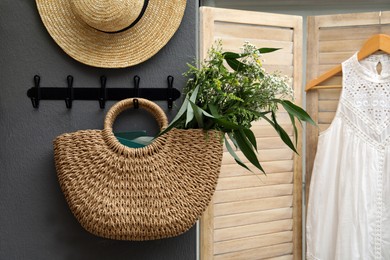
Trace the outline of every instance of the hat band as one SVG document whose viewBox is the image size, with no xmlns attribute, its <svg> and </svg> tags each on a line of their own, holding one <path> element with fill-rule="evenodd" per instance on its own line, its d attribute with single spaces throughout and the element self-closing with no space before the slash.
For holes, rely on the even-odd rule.
<svg viewBox="0 0 390 260">
<path fill-rule="evenodd" d="M 144 3 L 141 11 L 137 18 L 128 26 L 120 30 L 116 31 L 105 31 L 94 28 L 97 30 L 105 33 L 112 34 L 119 33 L 127 30 L 134 26 L 135 24 L 139 22 L 139 21 L 142 17 L 145 12 L 148 5 L 149 0 L 144 0 Z"/>
</svg>

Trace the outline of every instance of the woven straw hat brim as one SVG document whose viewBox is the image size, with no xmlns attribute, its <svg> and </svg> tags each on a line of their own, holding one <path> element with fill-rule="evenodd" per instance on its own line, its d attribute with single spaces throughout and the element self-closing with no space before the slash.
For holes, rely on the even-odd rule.
<svg viewBox="0 0 390 260">
<path fill-rule="evenodd" d="M 107 68 L 121 68 L 136 65 L 150 58 L 158 52 L 172 37 L 180 25 L 185 10 L 186 0 L 150 0 L 143 16 L 134 26 L 122 32 L 114 33 L 108 33 L 102 32 L 91 27 L 79 19 L 73 13 L 71 8 L 70 1 L 60 0 L 36 0 L 37 6 L 42 20 L 49 33 L 54 40 L 66 53 L 78 61 L 91 66 Z"/>
<path fill-rule="evenodd" d="M 148 240 L 176 236 L 191 228 L 207 207 L 215 190 L 220 170 L 223 151 L 220 132 L 214 131 L 205 132 L 199 129 L 185 130 L 174 129 L 159 137 L 151 144 L 143 148 L 134 149 L 121 145 L 114 146 L 110 145 L 111 134 L 105 130 L 86 130 L 59 136 L 54 142 L 55 162 L 58 177 L 62 190 L 73 213 L 83 227 L 88 231 L 98 236 L 114 239 L 125 240 Z"/>
</svg>

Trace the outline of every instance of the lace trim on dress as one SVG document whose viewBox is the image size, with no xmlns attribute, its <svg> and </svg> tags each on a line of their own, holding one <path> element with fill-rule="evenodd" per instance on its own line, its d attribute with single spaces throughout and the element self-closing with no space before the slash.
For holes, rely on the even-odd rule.
<svg viewBox="0 0 390 260">
<path fill-rule="evenodd" d="M 343 97 L 341 97 L 339 102 L 346 107 L 347 107 L 350 112 L 356 115 L 360 120 L 364 122 L 365 125 L 378 135 L 382 134 L 389 126 L 390 124 L 390 118 L 383 122 L 379 125 L 373 120 L 369 117 L 368 118 L 364 112 L 359 109 L 357 109 L 355 105 L 348 100 Z"/>
<path fill-rule="evenodd" d="M 374 65 L 370 69 L 364 66 L 367 62 L 376 63 L 380 62 L 386 72 L 390 67 L 390 56 L 386 54 L 372 55 L 359 63 L 356 52 L 355 55 L 343 63 L 343 96 L 346 102 L 350 104 L 354 111 L 360 115 L 364 121 L 373 126 L 373 130 L 378 134 L 384 130 L 390 123 L 390 102 L 387 101 L 390 99 L 390 73 L 387 74 L 382 71 L 381 75 L 373 71 Z"/>
</svg>

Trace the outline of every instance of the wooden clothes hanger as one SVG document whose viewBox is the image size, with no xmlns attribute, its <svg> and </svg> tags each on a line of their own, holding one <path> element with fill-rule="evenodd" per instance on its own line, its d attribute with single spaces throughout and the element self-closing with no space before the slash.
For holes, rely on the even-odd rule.
<svg viewBox="0 0 390 260">
<path fill-rule="evenodd" d="M 390 55 L 390 36 L 385 34 L 376 34 L 367 40 L 364 44 L 360 50 L 357 55 L 358 60 L 361 60 L 374 53 L 378 51 L 383 51 Z M 310 81 L 306 86 L 306 92 L 316 88 L 316 86 L 342 71 L 342 67 L 341 64 L 326 72 L 317 78 Z M 334 86 L 330 86 L 327 88 L 334 88 Z M 326 88 L 325 86 L 320 88 Z"/>
</svg>

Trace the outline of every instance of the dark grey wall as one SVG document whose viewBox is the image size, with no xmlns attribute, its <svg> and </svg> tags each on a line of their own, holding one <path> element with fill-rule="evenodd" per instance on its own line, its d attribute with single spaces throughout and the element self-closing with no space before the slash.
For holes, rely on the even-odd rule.
<svg viewBox="0 0 390 260">
<path fill-rule="evenodd" d="M 1 0 L 0 5 L 0 260 L 17 259 L 173 259 L 196 259 L 196 234 L 195 227 L 179 237 L 145 242 L 129 242 L 103 239 L 90 234 L 81 227 L 68 208 L 57 181 L 53 159 L 52 140 L 59 134 L 84 129 L 101 129 L 106 110 L 101 110 L 97 101 L 74 101 L 72 110 L 67 110 L 63 101 L 41 101 L 40 109 L 34 109 L 26 95 L 27 89 L 33 86 L 33 76 L 38 73 L 41 77 L 41 87 L 65 87 L 67 74 L 74 75 L 74 87 L 99 87 L 99 75 L 107 75 L 107 87 L 132 87 L 132 77 L 138 74 L 141 78 L 141 87 L 166 87 L 166 77 L 172 74 L 175 78 L 175 87 L 181 89 L 186 81 L 181 74 L 187 70 L 186 62 L 192 62 L 196 54 L 196 29 L 198 0 L 188 0 L 184 18 L 178 31 L 167 45 L 156 55 L 149 60 L 137 66 L 124 69 L 102 69 L 90 67 L 79 63 L 68 56 L 53 41 L 42 24 L 33 0 Z M 120 117 L 116 129 L 146 129 L 156 131 L 153 118 L 133 114 Z M 168 114 L 171 119 L 178 109 L 167 111 L 167 102 L 157 102 Z M 108 108 L 114 103 L 109 101 L 106 106 Z M 180 105 L 181 101 L 175 104 Z"/>
</svg>

